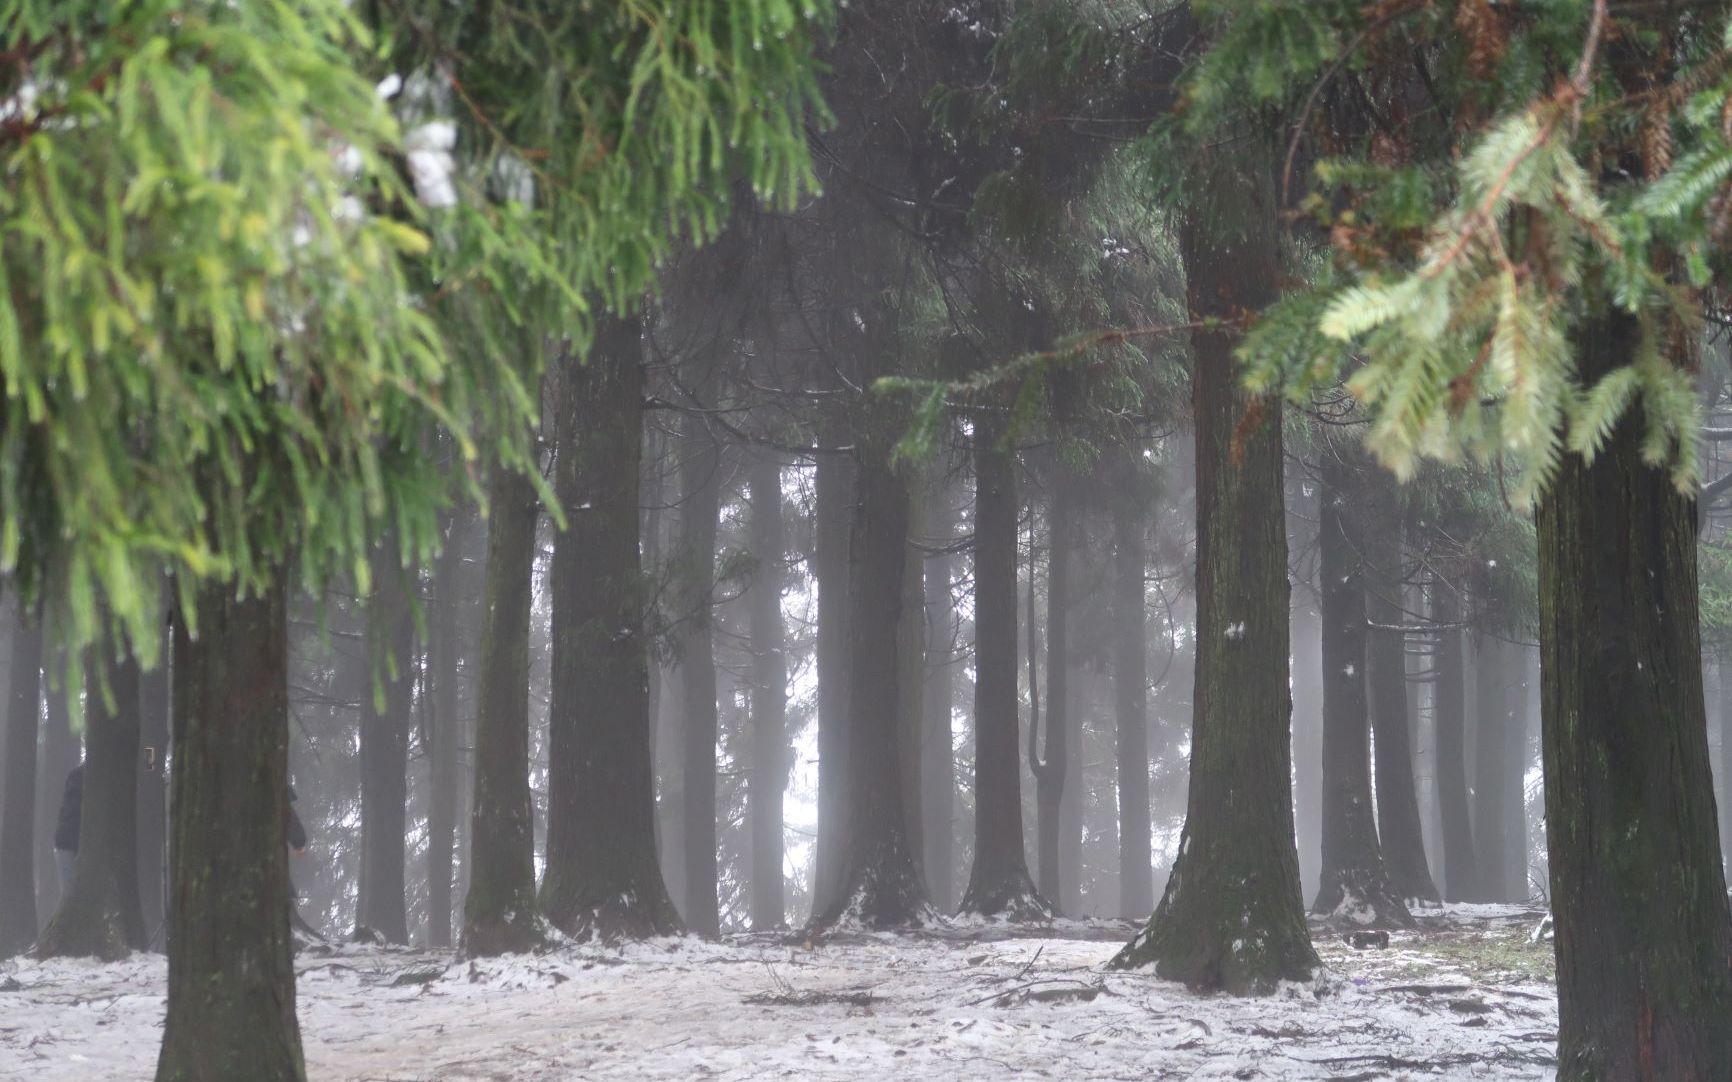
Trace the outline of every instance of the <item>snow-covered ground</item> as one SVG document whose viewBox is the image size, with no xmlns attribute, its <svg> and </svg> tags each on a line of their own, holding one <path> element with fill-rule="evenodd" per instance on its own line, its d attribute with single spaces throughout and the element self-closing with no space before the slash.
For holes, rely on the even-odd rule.
<svg viewBox="0 0 1732 1082">
<path fill-rule="evenodd" d="M 314 1080 L 514 1082 L 625 1079 L 1384 1079 L 1431 1078 L 1542 1079 L 1551 1077 L 1556 1010 L 1549 978 L 1549 945 L 1528 942 L 1537 910 L 1456 906 L 1415 933 L 1395 934 L 1388 950 L 1354 951 L 1317 929 L 1329 974 L 1262 1000 L 1198 995 L 1148 975 L 1104 972 L 1102 965 L 1129 934 L 1128 924 L 1062 922 L 1048 929 L 961 928 L 914 938 L 865 936 L 815 945 L 748 936 L 717 943 L 665 939 L 624 948 L 572 947 L 544 956 L 470 963 L 432 952 L 346 946 L 299 955 L 299 1006 L 310 1076 Z M 0 965 L 0 1078 L 52 1082 L 149 1079 L 154 1063 L 164 1003 L 164 964 L 158 956 L 114 964 L 17 961 Z"/>
</svg>

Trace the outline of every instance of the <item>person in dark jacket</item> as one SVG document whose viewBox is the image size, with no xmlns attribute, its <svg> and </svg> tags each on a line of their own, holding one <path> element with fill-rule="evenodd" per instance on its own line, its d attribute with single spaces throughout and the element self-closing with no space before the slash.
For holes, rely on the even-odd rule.
<svg viewBox="0 0 1732 1082">
<path fill-rule="evenodd" d="M 54 844 L 56 864 L 62 896 L 70 893 L 81 831 L 83 762 L 72 769 L 66 777 L 53 840 Z"/>
</svg>

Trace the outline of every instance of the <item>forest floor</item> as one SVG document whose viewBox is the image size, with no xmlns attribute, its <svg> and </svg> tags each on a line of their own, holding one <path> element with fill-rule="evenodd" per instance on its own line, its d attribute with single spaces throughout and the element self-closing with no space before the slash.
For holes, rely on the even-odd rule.
<svg viewBox="0 0 1732 1082">
<path fill-rule="evenodd" d="M 310 1078 L 319 1082 L 540 1082 L 625 1079 L 1337 1079 L 1543 1079 L 1552 1077 L 1556 1019 L 1550 943 L 1530 941 L 1543 911 L 1509 906 L 1454 906 L 1430 913 L 1416 932 L 1393 934 L 1388 949 L 1354 950 L 1320 927 L 1313 930 L 1328 973 L 1261 999 L 1203 996 L 1145 974 L 1106 972 L 1101 967 L 1134 929 L 1120 922 L 1062 922 L 1036 929 L 957 925 L 915 937 L 856 936 L 811 945 L 768 936 L 659 940 L 618 949 L 573 946 L 542 956 L 455 963 L 447 953 L 350 945 L 312 948 L 297 957 L 299 1009 Z M 142 954 L 119 964 L 19 960 L 0 964 L 0 1078 L 52 1082 L 149 1079 L 164 1015 L 163 958 Z"/>
</svg>

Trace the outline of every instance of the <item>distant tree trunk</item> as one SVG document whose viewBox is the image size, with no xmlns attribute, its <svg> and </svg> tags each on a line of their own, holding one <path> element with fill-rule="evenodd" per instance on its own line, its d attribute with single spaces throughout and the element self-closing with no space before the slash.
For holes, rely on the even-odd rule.
<svg viewBox="0 0 1732 1082">
<path fill-rule="evenodd" d="M 717 531 L 721 482 L 720 451 L 701 414 L 687 413 L 683 419 L 680 446 L 679 574 L 687 588 L 681 593 L 677 655 L 681 686 L 683 791 L 686 899 L 682 911 L 687 926 L 695 933 L 711 937 L 719 935 L 717 801 L 717 752 L 718 730 L 717 681 L 712 632 Z"/>
<path fill-rule="evenodd" d="M 1728 793 L 1732 793 L 1732 770 L 1732 643 L 1721 649 L 1719 666 L 1722 733 L 1721 758 L 1722 776 L 1727 779 Z M 1721 837 L 1724 864 L 1732 867 L 1732 795 L 1719 806 Z"/>
<path fill-rule="evenodd" d="M 1120 876 L 1120 916 L 1144 921 L 1153 909 L 1147 654 L 1145 511 L 1139 499 L 1122 497 L 1111 501 L 1114 545 L 1113 587 L 1109 610 L 1114 630 L 1114 685 Z M 1124 476 L 1134 478 L 1133 467 Z"/>
<path fill-rule="evenodd" d="M 528 477 L 497 467 L 488 481 L 489 526 L 476 698 L 475 775 L 469 854 L 469 883 L 464 902 L 461 949 L 465 957 L 527 952 L 540 944 L 535 890 L 533 813 L 528 778 L 528 662 L 532 579 L 539 500 Z"/>
<path fill-rule="evenodd" d="M 903 704 L 899 642 L 909 515 L 909 494 L 890 462 L 890 447 L 882 435 L 861 433 L 855 456 L 856 499 L 849 547 L 848 642 L 848 818 L 840 892 L 815 913 L 815 926 L 828 927 L 848 920 L 876 929 L 923 923 L 930 909 L 905 820 L 905 790 L 901 776 L 898 731 Z"/>
<path fill-rule="evenodd" d="M 449 947 L 452 943 L 452 883 L 457 806 L 461 723 L 458 689 L 460 620 L 459 609 L 464 548 L 472 516 L 471 509 L 465 505 L 452 514 L 444 546 L 434 568 L 431 602 L 428 615 L 430 684 L 429 765 L 427 873 L 428 877 L 428 944 L 435 947 Z"/>
<path fill-rule="evenodd" d="M 1288 675 L 1289 598 L 1283 496 L 1281 424 L 1278 409 L 1260 408 L 1258 416 L 1238 381 L 1232 329 L 1214 326 L 1192 332 L 1197 504 L 1197 637 L 1191 772 L 1186 823 L 1164 896 L 1145 930 L 1113 959 L 1119 967 L 1153 964 L 1158 975 L 1197 987 L 1266 993 L 1281 979 L 1307 979 L 1319 964 L 1305 923 L 1293 824 Z M 1227 318 L 1263 308 L 1274 299 L 1279 258 L 1273 196 L 1266 176 L 1251 182 L 1240 176 L 1216 187 L 1224 201 L 1247 200 L 1244 231 L 1214 229 L 1194 217 L 1182 226 L 1180 239 L 1192 314 Z"/>
<path fill-rule="evenodd" d="M 1667 472 L 1643 461 L 1644 423 L 1637 409 L 1624 416 L 1591 464 L 1567 454 L 1537 514 L 1546 814 L 1559 995 L 1558 1079 L 1721 1079 L 1732 1062 L 1732 922 L 1717 839 L 1700 661 L 1695 505 L 1679 494 Z M 1578 334 L 1575 350 L 1580 378 L 1590 386 L 1637 355 L 1640 332 L 1635 318 L 1620 311 L 1591 320 Z"/>
<path fill-rule="evenodd" d="M 1082 915 L 1083 844 L 1085 804 L 1083 771 L 1086 710 L 1078 708 L 1083 701 L 1076 690 L 1082 683 L 1076 653 L 1071 647 L 1069 629 L 1076 619 L 1077 577 L 1089 557 L 1080 501 L 1068 499 L 1054 502 L 1071 503 L 1072 523 L 1061 532 L 1069 535 L 1067 602 L 1063 609 L 1066 632 L 1063 654 L 1064 674 L 1060 689 L 1064 694 L 1064 773 L 1060 785 L 1057 820 L 1059 835 L 1057 853 L 1059 897 L 1046 899 L 1055 911 Z M 1067 487 L 1061 473 L 1060 487 Z M 1049 664 L 1053 656 L 1049 645 Z"/>
<path fill-rule="evenodd" d="M 137 854 L 139 891 L 147 946 L 156 950 L 166 917 L 167 803 L 167 777 L 164 769 L 170 729 L 170 663 L 167 650 L 156 668 L 140 673 L 139 688 L 140 740 L 144 750 L 137 771 Z"/>
<path fill-rule="evenodd" d="M 1413 920 L 1389 879 L 1381 853 L 1372 804 L 1368 738 L 1366 598 L 1363 561 L 1364 533 L 1359 527 L 1363 510 L 1348 506 L 1349 494 L 1357 487 L 1353 466 L 1341 460 L 1342 450 L 1326 446 L 1321 449 L 1323 485 L 1319 503 L 1319 570 L 1321 602 L 1321 659 L 1323 691 L 1321 861 L 1319 890 L 1312 911 L 1345 925 L 1383 928 L 1412 926 Z"/>
<path fill-rule="evenodd" d="M 1322 746 L 1323 714 L 1323 693 L 1316 676 L 1321 673 L 1322 624 L 1316 601 L 1317 585 L 1313 579 L 1290 595 L 1289 637 L 1292 680 L 1291 741 L 1294 758 L 1294 817 L 1302 897 L 1314 897 L 1320 883 L 1322 798 L 1321 760 L 1316 751 Z M 1285 495 L 1292 512 L 1287 516 L 1290 551 L 1304 551 L 1316 546 L 1317 496 L 1314 487 L 1308 494 L 1296 461 L 1286 473 Z M 1314 574 L 1314 568 L 1295 568 L 1297 574 Z"/>
<path fill-rule="evenodd" d="M 787 667 L 781 606 L 786 543 L 784 530 L 781 462 L 766 452 L 754 459 L 749 480 L 753 547 L 758 569 L 752 583 L 751 636 L 754 659 L 752 703 L 752 769 L 748 791 L 752 844 L 752 922 L 755 929 L 772 929 L 786 924 L 783 875 L 784 839 L 783 801 L 792 754 L 786 731 Z"/>
<path fill-rule="evenodd" d="M 1520 801 L 1519 789 L 1511 789 L 1512 775 L 1507 768 L 1508 759 L 1521 757 L 1526 735 L 1520 729 L 1511 688 L 1519 679 L 1509 645 L 1488 634 L 1475 635 L 1476 679 L 1476 739 L 1473 831 L 1477 869 L 1476 881 L 1478 901 L 1507 902 L 1518 900 L 1516 884 L 1508 882 L 1509 854 L 1514 841 L 1510 836 L 1511 808 Z"/>
<path fill-rule="evenodd" d="M 286 571 L 278 571 L 263 593 L 237 600 L 234 585 L 212 581 L 198 589 L 197 641 L 189 637 L 185 620 L 175 620 L 173 731 L 175 761 L 171 777 L 171 903 L 169 911 L 167 1012 L 156 1082 L 303 1082 L 305 1072 L 296 1014 L 286 845 L 288 731 Z"/>
<path fill-rule="evenodd" d="M 1047 566 L 1046 717 L 1044 755 L 1035 747 L 1036 727 L 1030 726 L 1029 761 L 1036 783 L 1037 839 L 1037 871 L 1040 896 L 1052 907 L 1062 907 L 1065 887 L 1061 880 L 1061 807 L 1070 759 L 1068 616 L 1071 602 L 1069 582 L 1073 555 L 1074 519 L 1078 511 L 1071 494 L 1074 487 L 1061 482 L 1055 486 L 1049 511 L 1049 546 Z"/>
<path fill-rule="evenodd" d="M 1504 783 L 1512 801 L 1505 813 L 1507 847 L 1505 880 L 1512 902 L 1524 902 L 1534 896 L 1529 881 L 1527 794 L 1526 781 L 1531 760 L 1532 712 L 1528 706 L 1534 672 L 1527 648 L 1512 648 L 1511 660 L 1519 675 L 1512 680 L 1506 694 L 1507 712 L 1510 728 L 1506 745 L 1509 752 L 1501 767 L 1506 776 Z"/>
<path fill-rule="evenodd" d="M 1370 630 L 1367 649 L 1370 707 L 1375 744 L 1376 794 L 1381 849 L 1392 886 L 1404 901 L 1437 904 L 1442 900 L 1429 871 L 1413 770 L 1405 632 L 1390 629 L 1411 622 L 1403 610 L 1400 524 L 1394 513 L 1392 479 L 1378 476 L 1372 484 L 1380 486 L 1378 508 L 1383 512 L 1370 524 L 1364 541 L 1367 561 L 1376 577 L 1368 584 L 1367 611 L 1370 620 L 1385 627 Z"/>
<path fill-rule="evenodd" d="M 138 667 L 129 657 L 111 662 L 93 659 L 85 711 L 87 752 L 84 772 L 78 853 L 71 887 L 36 943 L 37 957 L 92 957 L 114 961 L 146 946 L 138 892 L 136 824 L 136 783 L 139 756 Z"/>
<path fill-rule="evenodd" d="M 954 557 L 941 547 L 952 543 L 955 527 L 955 511 L 941 475 L 933 478 L 928 488 L 928 531 L 938 548 L 925 559 L 926 668 L 924 678 L 923 732 L 921 761 L 923 854 L 925 875 L 931 899 L 942 910 L 955 908 L 954 855 L 955 774 L 952 727 L 955 694 L 954 627 L 956 619 L 952 590 Z"/>
<path fill-rule="evenodd" d="M 853 457 L 832 452 L 817 455 L 814 576 L 818 591 L 817 665 L 818 677 L 818 836 L 815 855 L 813 915 L 835 909 L 842 894 L 851 804 L 849 754 L 849 597 L 851 526 L 855 501 Z"/>
<path fill-rule="evenodd" d="M 909 519 L 901 581 L 901 597 L 897 630 L 898 696 L 898 775 L 902 789 L 905 832 L 917 866 L 923 870 L 924 817 L 921 804 L 925 637 L 924 562 L 914 542 L 925 535 L 925 500 L 917 495 L 921 483 L 917 473 L 909 474 Z"/>
<path fill-rule="evenodd" d="M 568 364 L 558 421 L 559 451 L 554 483 L 569 526 L 556 540 L 551 592 L 554 608 L 550 718 L 547 866 L 540 893 L 541 910 L 555 926 L 574 937 L 631 938 L 676 932 L 681 925 L 662 878 L 655 847 L 655 806 L 638 514 L 642 433 L 641 321 L 608 317 L 600 328 L 586 364 Z"/>
<path fill-rule="evenodd" d="M 1463 618 L 1460 600 L 1451 584 L 1438 581 L 1433 590 L 1433 615 L 1441 629 L 1435 658 L 1434 701 L 1437 764 L 1436 770 L 1443 835 L 1445 901 L 1456 902 L 1475 900 L 1478 893 L 1466 769 L 1465 664 L 1462 631 L 1451 627 Z"/>
<path fill-rule="evenodd" d="M 44 871 L 37 879 L 37 910 L 42 923 L 52 916 L 60 902 L 61 892 L 56 867 L 53 840 L 65 778 L 81 757 L 81 738 L 72 731 L 68 697 L 65 685 L 65 659 L 62 650 L 45 651 L 43 672 L 49 677 L 44 688 L 45 713 L 43 734 L 40 744 L 36 814 L 36 866 Z M 44 628 L 44 645 L 54 641 L 50 628 Z"/>
<path fill-rule="evenodd" d="M 407 943 L 405 863 L 407 776 L 407 749 L 412 701 L 413 616 L 409 601 L 409 573 L 402 567 L 396 537 L 391 534 L 376 547 L 372 556 L 373 592 L 366 607 L 369 675 L 360 731 L 362 818 L 361 869 L 359 879 L 357 925 L 373 930 L 391 943 Z"/>
<path fill-rule="evenodd" d="M 34 852 L 37 753 L 41 706 L 40 670 L 42 659 L 42 636 L 38 624 L 15 603 L 9 610 L 16 622 L 12 630 L 4 760 L 5 767 L 4 806 L 0 808 L 0 958 L 11 957 L 30 947 L 38 931 Z"/>
<path fill-rule="evenodd" d="M 975 697 L 975 858 L 961 908 L 963 912 L 1025 921 L 1050 916 L 1050 907 L 1036 890 L 1026 864 L 1020 784 L 1017 672 L 1017 498 L 1014 452 L 1004 447 L 1005 426 L 997 417 L 976 417 L 973 452 L 976 487 L 974 530 Z"/>
</svg>

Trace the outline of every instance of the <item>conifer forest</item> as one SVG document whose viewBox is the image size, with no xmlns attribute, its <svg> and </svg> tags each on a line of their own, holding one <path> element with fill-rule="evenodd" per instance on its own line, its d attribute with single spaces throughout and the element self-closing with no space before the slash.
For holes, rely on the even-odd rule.
<svg viewBox="0 0 1732 1082">
<path fill-rule="evenodd" d="M 1732 1069 L 1732 0 L 0 0 L 0 1078 L 46 1082 L 517 1082 L 909 1079 L 1716 1082 Z"/>
</svg>

